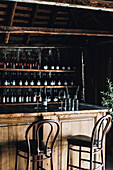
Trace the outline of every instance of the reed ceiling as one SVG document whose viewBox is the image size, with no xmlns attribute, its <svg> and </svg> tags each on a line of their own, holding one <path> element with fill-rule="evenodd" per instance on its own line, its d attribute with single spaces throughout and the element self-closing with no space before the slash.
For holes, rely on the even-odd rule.
<svg viewBox="0 0 113 170">
<path fill-rule="evenodd" d="M 70 7 L 63 7 L 56 5 L 46 5 L 35 3 L 20 2 L 18 1 L 0 1 L 0 45 L 24 45 L 22 46 L 29 45 L 40 45 L 44 44 L 53 45 L 72 44 L 75 42 L 80 42 L 84 40 L 86 36 L 91 37 L 113 37 L 113 14 L 112 9 L 109 11 L 94 10 L 89 9 L 85 9 Z M 98 1 L 80 0 L 72 0 L 73 4 L 85 5 L 89 7 L 89 4 L 97 7 L 105 5 L 104 7 L 112 7 L 113 1 L 102 1 Z M 44 28 L 46 29 L 46 33 L 39 32 L 39 30 Z M 37 32 L 33 32 L 34 28 L 38 30 Z M 52 34 L 50 28 L 53 28 L 53 32 Z M 70 34 L 74 31 L 76 34 Z M 57 3 L 62 1 L 58 0 Z M 18 30 L 21 28 L 20 33 Z M 100 32 L 101 36 L 98 36 Z M 28 29 L 27 32 L 24 30 Z M 67 31 L 69 33 L 66 35 Z M 67 2 L 69 1 L 64 1 Z M 71 29 L 71 33 L 70 32 Z"/>
</svg>

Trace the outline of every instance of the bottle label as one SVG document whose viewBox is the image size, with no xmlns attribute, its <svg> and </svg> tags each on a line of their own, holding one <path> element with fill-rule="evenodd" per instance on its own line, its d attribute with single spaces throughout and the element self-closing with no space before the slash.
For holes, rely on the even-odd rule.
<svg viewBox="0 0 113 170">
<path fill-rule="evenodd" d="M 38 80 L 37 85 L 40 86 L 41 84 L 40 80 L 39 82 Z"/>
<path fill-rule="evenodd" d="M 19 98 L 19 102 L 20 104 L 22 100 L 21 99 L 21 95 Z"/>
<path fill-rule="evenodd" d="M 34 85 L 34 81 L 32 80 L 30 83 L 31 87 L 32 86 Z"/>
<path fill-rule="evenodd" d="M 46 82 L 45 80 L 44 85 L 47 86 L 47 81 Z"/>
<path fill-rule="evenodd" d="M 14 97 L 12 95 L 11 99 L 11 103 L 15 102 L 14 101 Z"/>
<path fill-rule="evenodd" d="M 19 83 L 20 86 L 22 86 L 22 80 L 20 80 Z"/>
<path fill-rule="evenodd" d="M 59 66 L 56 66 L 56 69 L 59 70 Z"/>
<path fill-rule="evenodd" d="M 29 102 L 31 102 L 31 96 L 29 96 Z"/>
<path fill-rule="evenodd" d="M 43 106 L 47 106 L 47 100 L 46 100 L 44 101 L 43 102 Z"/>
<path fill-rule="evenodd" d="M 13 69 L 15 69 L 15 64 L 13 64 Z"/>
<path fill-rule="evenodd" d="M 28 85 L 28 81 L 26 79 L 25 83 L 26 87 Z"/>
<path fill-rule="evenodd" d="M 14 103 L 16 103 L 16 97 L 14 97 Z"/>
<path fill-rule="evenodd" d="M 51 69 L 54 70 L 54 66 L 51 66 Z"/>
<path fill-rule="evenodd" d="M 4 68 L 6 68 L 6 63 L 4 63 Z"/>
<path fill-rule="evenodd" d="M 15 80 L 13 80 L 12 85 L 15 86 L 16 84 Z"/>
<path fill-rule="evenodd" d="M 5 103 L 5 95 L 3 98 L 3 103 Z"/>
<path fill-rule="evenodd" d="M 8 84 L 8 81 L 7 80 L 4 82 L 5 86 L 9 85 Z"/>
<path fill-rule="evenodd" d="M 26 102 L 30 101 L 28 99 L 28 95 L 26 98 Z"/>
<path fill-rule="evenodd" d="M 24 96 L 22 96 L 21 101 L 24 102 Z"/>
<path fill-rule="evenodd" d="M 33 101 L 34 102 L 36 102 L 36 96 L 34 96 Z"/>
<path fill-rule="evenodd" d="M 61 81 L 58 81 L 58 85 L 60 86 L 61 85 Z"/>
<path fill-rule="evenodd" d="M 9 103 L 9 97 L 7 97 L 7 103 Z"/>
</svg>

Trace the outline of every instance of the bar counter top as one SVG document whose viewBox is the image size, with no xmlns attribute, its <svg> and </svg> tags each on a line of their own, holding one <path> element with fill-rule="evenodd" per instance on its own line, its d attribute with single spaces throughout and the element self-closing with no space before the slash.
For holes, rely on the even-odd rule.
<svg viewBox="0 0 113 170">
<path fill-rule="evenodd" d="M 62 115 L 80 114 L 99 113 L 112 112 L 110 111 L 112 110 L 101 106 L 100 106 L 89 104 L 84 103 L 80 103 L 79 106 L 79 110 L 72 111 L 66 110 L 68 111 L 61 111 L 61 109 L 59 109 L 59 106 L 61 105 L 55 104 L 50 104 L 48 105 L 48 109 L 46 110 L 42 108 L 38 107 L 40 108 L 37 110 L 36 107 L 36 105 L 0 105 L 0 118 L 4 118 L 25 117 L 45 116 Z"/>
</svg>

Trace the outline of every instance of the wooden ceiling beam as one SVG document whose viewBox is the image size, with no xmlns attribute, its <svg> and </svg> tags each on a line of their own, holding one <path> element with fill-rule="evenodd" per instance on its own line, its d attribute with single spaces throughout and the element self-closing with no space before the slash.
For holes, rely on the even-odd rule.
<svg viewBox="0 0 113 170">
<path fill-rule="evenodd" d="M 16 8 L 17 6 L 17 2 L 14 2 L 12 6 L 10 18 L 8 15 L 8 20 L 9 24 L 7 25 L 12 26 L 13 25 L 13 21 L 15 13 Z M 9 40 L 10 34 L 11 33 L 7 33 L 5 39 L 5 43 L 7 44 Z"/>
<path fill-rule="evenodd" d="M 97 30 L 93 30 L 77 29 L 67 29 L 51 28 L 33 27 L 16 27 L 4 26 L 0 26 L 0 33 L 6 33 L 21 34 L 19 33 L 24 34 L 29 33 L 36 34 L 40 34 L 45 35 L 43 34 L 54 35 L 68 35 L 72 36 L 70 35 L 74 36 L 78 35 L 81 36 L 79 35 L 86 36 L 92 36 L 107 37 L 113 37 L 113 32 L 107 31 Z"/>
<path fill-rule="evenodd" d="M 39 6 L 40 5 L 36 5 L 33 9 L 33 14 L 31 15 L 31 19 L 29 25 L 32 27 L 35 21 L 35 20 Z M 30 40 L 30 34 L 28 34 L 27 37 L 26 41 L 26 45 L 28 45 Z"/>
<path fill-rule="evenodd" d="M 31 3 L 42 5 L 47 5 L 56 6 L 65 7 L 76 8 L 81 9 L 94 10 L 105 11 L 109 12 L 113 12 L 113 1 L 96 0 L 89 0 L 91 1 L 83 0 L 72 1 L 70 4 L 68 0 L 67 2 L 67 4 L 65 0 L 62 0 L 62 3 L 61 0 L 54 1 L 50 0 L 52 1 L 46 0 L 8 0 L 11 1 L 16 2 Z"/>
</svg>

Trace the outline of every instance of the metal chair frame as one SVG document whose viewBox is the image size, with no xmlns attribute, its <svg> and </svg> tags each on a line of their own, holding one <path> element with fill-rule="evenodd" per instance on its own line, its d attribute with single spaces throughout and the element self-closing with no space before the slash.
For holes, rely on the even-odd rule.
<svg viewBox="0 0 113 170">
<path fill-rule="evenodd" d="M 43 120 L 39 121 L 39 120 L 32 123 L 27 129 L 25 135 L 27 148 L 28 148 L 27 156 L 24 156 L 20 153 L 24 151 L 18 149 L 18 141 L 17 144 L 16 151 L 16 155 L 15 170 L 17 170 L 18 164 L 18 156 L 22 157 L 26 159 L 27 159 L 27 166 L 26 170 L 30 170 L 30 162 L 35 162 L 35 161 L 39 162 L 43 161 L 47 159 L 51 159 L 51 170 L 53 170 L 53 150 L 54 144 L 59 133 L 59 129 L 60 125 L 59 124 L 56 120 L 47 119 Z M 42 154 L 40 151 L 40 138 L 39 134 L 41 127 L 45 124 L 51 125 L 50 126 L 50 132 L 48 134 L 45 146 L 44 151 Z M 30 140 L 29 133 L 30 129 L 36 126 L 37 125 L 36 131 L 36 135 L 37 149 L 36 147 L 37 154 L 34 155 L 31 155 L 31 151 Z M 54 137 L 51 142 L 51 146 L 49 152 L 48 149 L 48 143 L 51 135 L 53 131 L 53 124 L 56 124 L 57 128 L 56 133 L 55 132 Z M 33 160 L 35 159 L 29 159 L 32 157 L 30 156 L 34 157 L 32 156 L 37 156 L 37 159 Z M 44 155 L 47 157 L 45 158 L 41 157 Z M 42 169 L 41 170 L 44 168 L 40 167 L 38 167 Z"/>
<path fill-rule="evenodd" d="M 81 150 L 81 147 L 83 146 L 79 146 L 79 150 L 73 148 L 73 146 L 76 146 L 76 143 L 75 145 L 73 144 L 71 145 L 68 141 L 68 146 L 67 163 L 67 170 L 69 169 L 69 166 L 75 168 L 76 168 L 84 170 L 89 170 L 85 168 L 82 168 L 81 165 L 81 160 L 85 161 L 90 162 L 90 170 L 94 170 L 98 169 L 102 167 L 102 170 L 105 170 L 105 168 L 103 156 L 103 145 L 104 137 L 105 137 L 107 133 L 110 129 L 112 123 L 111 122 L 111 116 L 109 115 L 105 115 L 107 116 L 104 116 L 97 121 L 93 129 L 91 139 L 91 145 L 87 147 L 90 148 L 90 151 Z M 69 164 L 69 150 L 76 151 L 80 152 L 79 153 L 79 166 L 80 167 L 76 166 Z M 100 153 L 101 151 L 101 162 L 97 161 L 93 161 L 93 155 L 98 154 L 96 153 Z M 90 160 L 81 158 L 81 154 L 82 152 L 89 153 L 90 155 Z M 96 163 L 100 165 L 96 168 L 93 168 L 93 162 L 94 164 Z M 96 138 L 97 143 L 96 147 L 94 146 L 95 142 L 95 136 L 97 136 L 97 140 Z M 104 127 L 102 131 L 101 129 L 103 125 L 104 123 Z"/>
</svg>

